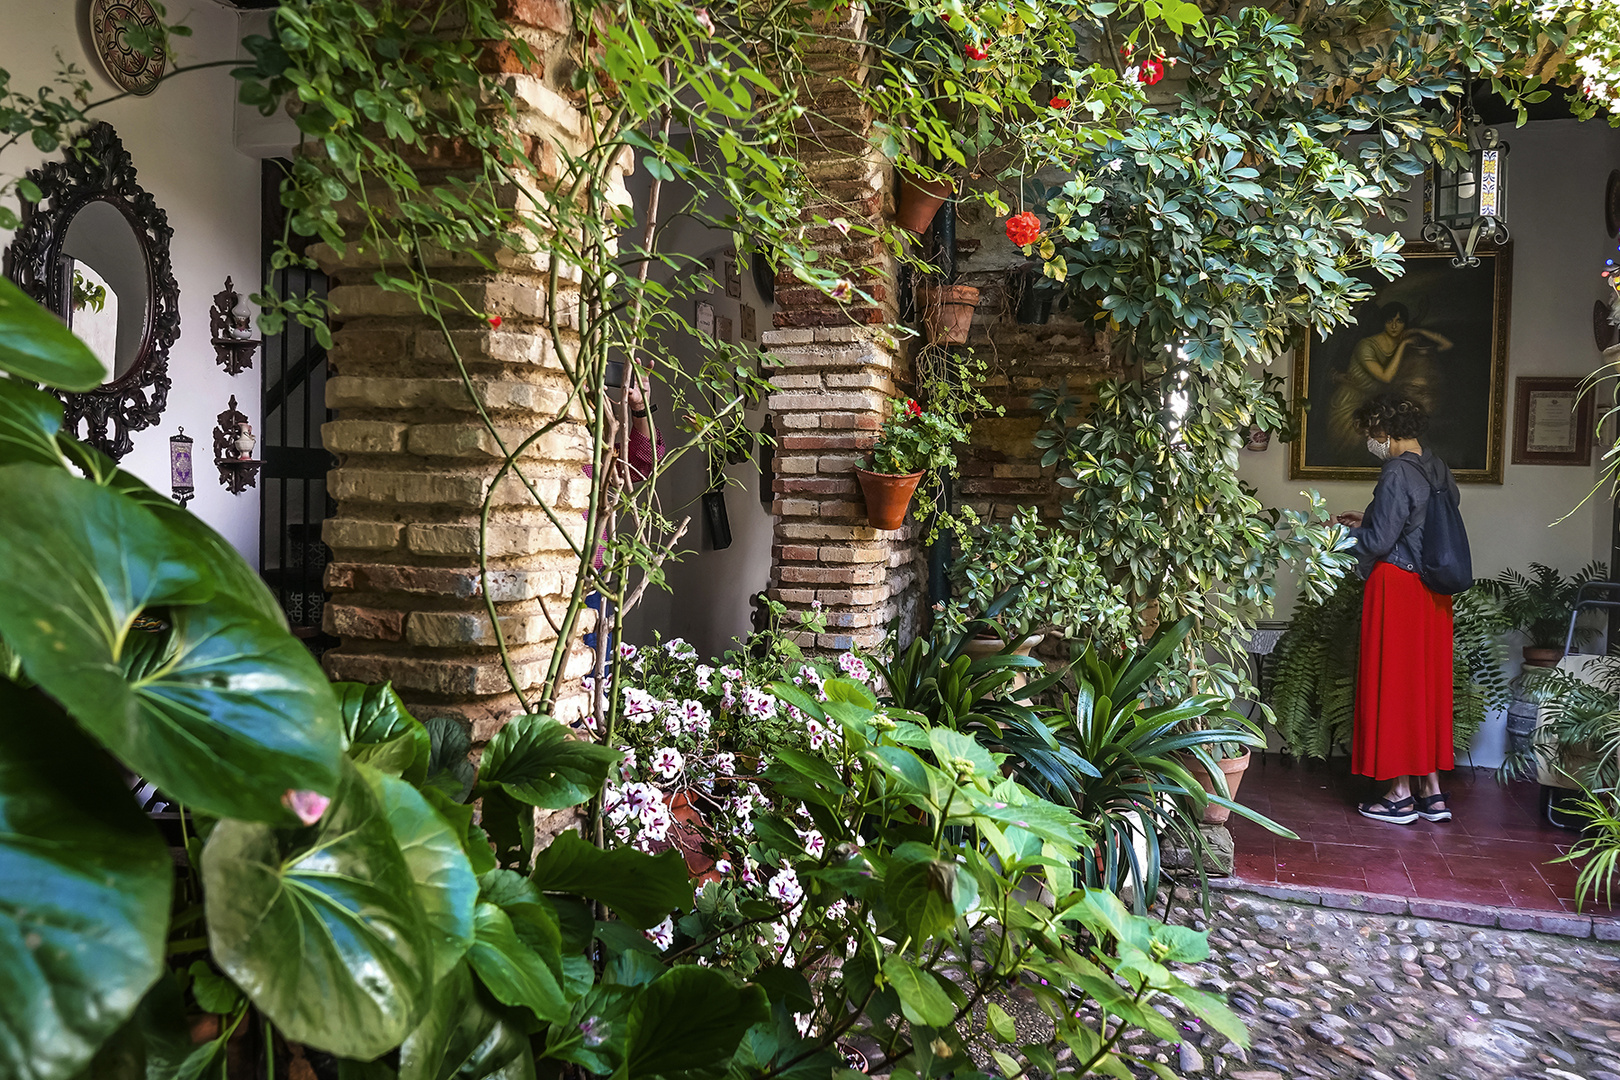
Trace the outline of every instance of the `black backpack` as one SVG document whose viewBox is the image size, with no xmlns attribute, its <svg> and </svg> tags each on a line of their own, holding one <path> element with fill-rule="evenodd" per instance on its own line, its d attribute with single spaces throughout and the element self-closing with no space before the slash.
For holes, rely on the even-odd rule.
<svg viewBox="0 0 1620 1080">
<path fill-rule="evenodd" d="M 1434 486 L 1422 466 L 1417 462 L 1401 458 L 1416 469 L 1430 491 L 1427 505 L 1421 554 L 1419 560 L 1419 575 L 1424 585 L 1435 594 L 1453 595 L 1463 592 L 1473 585 L 1470 548 L 1458 501 L 1453 495 L 1442 474 L 1440 486 Z"/>
</svg>

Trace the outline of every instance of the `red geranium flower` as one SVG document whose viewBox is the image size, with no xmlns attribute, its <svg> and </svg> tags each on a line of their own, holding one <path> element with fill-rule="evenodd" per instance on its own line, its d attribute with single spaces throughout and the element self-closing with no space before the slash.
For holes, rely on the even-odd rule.
<svg viewBox="0 0 1620 1080">
<path fill-rule="evenodd" d="M 1163 80 L 1165 76 L 1165 66 L 1162 59 L 1155 57 L 1142 62 L 1137 75 L 1138 82 L 1143 85 L 1152 86 Z"/>
<path fill-rule="evenodd" d="M 1059 110 L 1063 110 L 1069 108 L 1072 103 L 1069 98 L 1061 97 L 1052 97 L 1049 103 L 1051 108 Z"/>
<path fill-rule="evenodd" d="M 906 405 L 906 409 L 908 416 L 913 417 L 920 416 L 923 410 L 919 403 L 914 400 L 908 399 Z"/>
<path fill-rule="evenodd" d="M 499 328 L 502 323 L 502 318 L 499 316 L 493 316 L 488 319 L 489 325 L 493 328 Z"/>
<path fill-rule="evenodd" d="M 965 55 L 968 59 L 980 61 L 988 59 L 989 53 L 985 50 L 976 46 L 969 45 L 964 48 Z"/>
<path fill-rule="evenodd" d="M 1042 228 L 1039 219 L 1033 212 L 1026 211 L 1010 217 L 1005 227 L 1007 236 L 1014 244 L 1021 247 L 1033 243 L 1039 238 Z"/>
</svg>

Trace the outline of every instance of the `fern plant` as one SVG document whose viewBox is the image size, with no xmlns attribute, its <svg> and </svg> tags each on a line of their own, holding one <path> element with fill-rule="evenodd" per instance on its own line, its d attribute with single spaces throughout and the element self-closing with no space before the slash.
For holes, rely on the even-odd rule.
<svg viewBox="0 0 1620 1080">
<path fill-rule="evenodd" d="M 1270 721 L 1287 750 L 1297 756 L 1324 759 L 1349 742 L 1354 722 L 1354 703 L 1359 657 L 1361 611 L 1364 582 L 1349 576 L 1320 604 L 1302 603 L 1272 654 L 1268 698 Z M 1513 626 L 1489 592 L 1476 587 L 1454 597 L 1453 736 L 1455 749 L 1466 750 L 1490 710 L 1505 707 L 1510 697 L 1509 683 L 1502 669 L 1506 651 L 1500 636 Z"/>
<path fill-rule="evenodd" d="M 1566 580 L 1556 569 L 1537 562 L 1530 563 L 1530 576 L 1513 569 L 1504 570 L 1495 580 L 1483 580 L 1477 584 L 1494 597 L 1514 628 L 1524 633 L 1534 648 L 1560 649 L 1564 646 L 1570 617 L 1577 592 L 1583 583 L 1607 579 L 1607 566 L 1595 560 Z M 1577 644 L 1583 643 L 1593 635 L 1594 629 L 1577 627 L 1575 638 Z"/>
</svg>

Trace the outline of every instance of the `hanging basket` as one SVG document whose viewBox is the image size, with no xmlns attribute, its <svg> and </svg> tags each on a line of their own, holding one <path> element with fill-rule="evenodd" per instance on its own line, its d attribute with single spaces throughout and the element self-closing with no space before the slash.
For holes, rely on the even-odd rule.
<svg viewBox="0 0 1620 1080">
<path fill-rule="evenodd" d="M 954 192 L 955 186 L 951 180 L 926 181 L 900 171 L 897 205 L 895 220 L 897 226 L 920 235 L 926 232 L 931 225 L 939 209 Z"/>
<path fill-rule="evenodd" d="M 917 304 L 927 339 L 931 343 L 961 344 L 968 340 L 974 313 L 979 297 L 979 289 L 968 286 L 955 285 L 951 286 L 919 286 L 916 292 Z"/>
<path fill-rule="evenodd" d="M 910 474 L 888 474 L 857 468 L 856 472 L 866 503 L 869 523 L 874 529 L 895 530 L 902 527 L 913 496 L 923 475 L 921 471 Z"/>
</svg>

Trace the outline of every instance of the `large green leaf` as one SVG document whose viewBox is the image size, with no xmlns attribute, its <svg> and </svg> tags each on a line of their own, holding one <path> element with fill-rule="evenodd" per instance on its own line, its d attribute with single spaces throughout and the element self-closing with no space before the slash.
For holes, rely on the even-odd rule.
<svg viewBox="0 0 1620 1080">
<path fill-rule="evenodd" d="M 426 785 L 439 791 L 455 802 L 463 802 L 470 793 L 476 777 L 476 770 L 468 758 L 471 750 L 471 741 L 466 731 L 461 725 L 446 717 L 434 717 L 424 723 L 430 737 L 430 751 Z"/>
<path fill-rule="evenodd" d="M 647 929 L 663 921 L 673 909 L 689 905 L 692 896 L 689 876 L 682 856 L 672 849 L 653 857 L 629 848 L 601 850 L 570 830 L 557 836 L 550 846 L 537 856 L 531 878 L 542 891 L 578 895 L 604 903 L 626 922 L 639 929 Z"/>
<path fill-rule="evenodd" d="M 0 681 L 0 1034 L 0 1076 L 28 1080 L 56 1080 L 82 1070 L 102 1043 L 130 1016 L 162 969 L 173 876 L 173 866 L 160 835 L 140 811 L 115 765 L 42 694 Z"/>
<path fill-rule="evenodd" d="M 948 932 L 959 916 L 965 914 L 977 897 L 976 885 L 971 874 L 960 873 L 956 862 L 938 858 L 935 849 L 919 842 L 909 841 L 900 845 L 888 858 L 885 874 L 885 900 L 893 916 L 916 944 Z"/>
<path fill-rule="evenodd" d="M 723 1074 L 746 1030 L 769 1019 L 770 1009 L 765 991 L 757 985 L 738 987 L 726 975 L 714 969 L 683 965 L 670 970 L 643 988 L 631 1004 L 626 1031 L 626 1058 L 615 1080 L 679 1073 Z"/>
<path fill-rule="evenodd" d="M 382 772 L 400 776 L 419 786 L 426 778 L 432 744 L 426 728 L 410 715 L 390 683 L 375 685 L 344 682 L 334 684 L 348 754 L 352 759 L 368 764 Z"/>
<path fill-rule="evenodd" d="M 214 815 L 265 821 L 295 821 L 282 802 L 287 791 L 308 789 L 328 795 L 335 787 L 341 736 L 333 694 L 313 658 L 285 629 L 233 601 L 218 596 L 204 606 L 171 606 L 173 628 L 158 654 L 151 635 L 131 628 L 137 614 L 150 607 L 197 604 L 209 598 L 213 585 L 196 567 L 187 548 L 149 512 L 118 493 L 49 466 L 0 466 L 0 505 L 7 506 L 7 526 L 0 539 L 0 634 L 20 658 L 24 671 L 127 764 L 175 799 Z"/>
<path fill-rule="evenodd" d="M 377 793 L 397 844 L 416 883 L 417 897 L 426 916 L 430 932 L 434 982 L 445 976 L 473 942 L 473 915 L 479 892 L 478 881 L 452 824 L 439 814 L 410 783 L 370 770 L 363 770 Z"/>
<path fill-rule="evenodd" d="M 337 796 L 315 827 L 286 829 L 239 821 L 222 821 L 209 837 L 202 859 L 210 943 L 214 959 L 287 1038 L 345 1056 L 369 1060 L 401 1043 L 424 1010 L 433 967 L 430 931 L 411 872 L 363 766 L 345 764 Z"/>
<path fill-rule="evenodd" d="M 407 1037 L 400 1049 L 399 1080 L 535 1080 L 535 1065 L 521 1013 L 504 1008 L 487 996 L 464 964 L 460 964 L 434 989 L 431 1006 L 419 1026 Z"/>
<path fill-rule="evenodd" d="M 546 959 L 519 938 L 507 913 L 494 903 L 480 902 L 476 911 L 476 938 L 468 952 L 468 959 L 474 970 L 497 999 L 508 1005 L 525 1007 L 543 1022 L 560 1023 L 569 1017 L 568 1001 L 555 971 L 560 968 L 560 954 Z"/>
<path fill-rule="evenodd" d="M 107 370 L 86 345 L 75 336 L 62 321 L 37 303 L 9 279 L 0 278 L 0 370 L 27 380 L 74 392 L 84 392 L 100 386 L 106 380 Z"/>
<path fill-rule="evenodd" d="M 957 1009 L 934 974 L 917 967 L 896 953 L 885 958 L 882 966 L 883 974 L 899 997 L 903 1014 L 910 1023 L 934 1027 L 944 1027 L 954 1022 Z"/>
<path fill-rule="evenodd" d="M 228 541 L 194 514 L 126 472 L 105 468 L 112 464 L 92 448 L 71 442 L 77 456 L 93 455 L 104 458 L 96 474 L 106 476 L 106 485 L 132 499 L 153 513 L 180 543 L 191 561 L 213 582 L 217 594 L 232 597 L 279 627 L 286 627 L 286 617 L 276 597 L 256 571 Z"/>
<path fill-rule="evenodd" d="M 568 728 L 549 716 L 527 715 L 514 718 L 490 740 L 479 762 L 479 787 L 496 786 L 523 803 L 546 809 L 562 809 L 582 803 L 600 790 L 610 768 L 622 758 L 620 751 L 571 737 Z"/>
<path fill-rule="evenodd" d="M 61 402 L 51 395 L 15 380 L 0 378 L 0 464 L 31 462 L 59 468 L 63 467 L 63 457 L 55 436 L 61 429 L 64 414 Z"/>
</svg>

